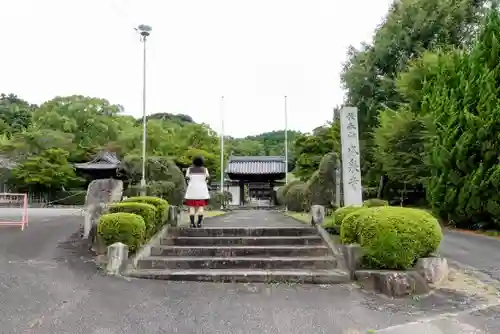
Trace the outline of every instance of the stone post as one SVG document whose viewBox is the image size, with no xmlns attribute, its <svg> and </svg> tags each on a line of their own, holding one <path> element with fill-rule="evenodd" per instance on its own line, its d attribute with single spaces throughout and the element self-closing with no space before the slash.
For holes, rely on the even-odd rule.
<svg viewBox="0 0 500 334">
<path fill-rule="evenodd" d="M 173 205 L 170 205 L 168 212 L 168 224 L 172 226 L 177 227 L 179 224 L 179 220 L 180 220 L 178 207 Z"/>
<path fill-rule="evenodd" d="M 118 242 L 108 246 L 107 252 L 108 262 L 106 270 L 108 274 L 113 275 L 119 275 L 123 266 L 128 259 L 128 246 L 120 242 Z"/>
<path fill-rule="evenodd" d="M 322 225 L 324 221 L 325 215 L 325 207 L 321 205 L 312 205 L 311 208 L 311 214 L 312 220 L 311 222 L 313 226 L 318 225 Z"/>
</svg>

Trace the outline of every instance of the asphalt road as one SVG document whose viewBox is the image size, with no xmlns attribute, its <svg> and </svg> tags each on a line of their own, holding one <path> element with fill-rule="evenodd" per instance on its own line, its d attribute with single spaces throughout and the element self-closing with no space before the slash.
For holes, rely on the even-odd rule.
<svg viewBox="0 0 500 334">
<path fill-rule="evenodd" d="M 496 280 L 500 280 L 500 239 L 496 238 L 454 231 L 447 230 L 443 240 L 439 251 L 443 256 L 469 268 L 480 272 Z"/>
<path fill-rule="evenodd" d="M 58 209 L 33 209 L 29 227 L 22 233 L 19 228 L 0 227 L 0 333 L 78 333 L 89 334 L 136 333 L 276 333 L 355 334 L 389 327 L 385 332 L 410 334 L 411 328 L 390 327 L 425 318 L 432 319 L 444 313 L 466 312 L 464 316 L 470 315 L 469 309 L 482 301 L 450 291 L 438 291 L 427 298 L 391 300 L 364 293 L 351 285 L 318 286 L 300 285 L 233 284 L 131 280 L 106 276 L 98 270 L 79 238 L 79 228 L 82 218 L 77 210 L 70 211 Z M 475 326 L 485 326 L 487 320 L 495 317 L 482 314 L 474 318 Z"/>
</svg>

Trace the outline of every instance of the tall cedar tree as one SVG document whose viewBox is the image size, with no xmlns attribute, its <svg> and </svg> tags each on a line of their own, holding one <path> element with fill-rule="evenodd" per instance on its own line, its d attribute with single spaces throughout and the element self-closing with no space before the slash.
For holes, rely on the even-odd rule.
<svg viewBox="0 0 500 334">
<path fill-rule="evenodd" d="M 499 95 L 500 69 L 500 16 L 496 9 L 491 9 L 486 17 L 475 44 L 470 51 L 455 51 L 439 58 L 439 74 L 435 79 L 424 84 L 423 89 L 426 93 L 422 104 L 423 112 L 430 112 L 435 116 L 436 132 L 430 159 L 431 175 L 429 180 L 427 195 L 432 206 L 441 217 L 458 226 L 472 228 L 500 228 L 500 167 L 498 155 L 500 148 L 500 99 Z"/>
</svg>

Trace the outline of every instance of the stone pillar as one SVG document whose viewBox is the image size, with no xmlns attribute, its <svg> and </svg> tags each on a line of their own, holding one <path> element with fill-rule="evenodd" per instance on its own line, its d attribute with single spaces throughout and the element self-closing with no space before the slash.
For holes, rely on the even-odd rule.
<svg viewBox="0 0 500 334">
<path fill-rule="evenodd" d="M 356 107 L 343 107 L 341 111 L 340 126 L 341 124 L 341 148 L 342 154 L 341 158 L 342 166 L 342 177 L 344 204 L 346 206 L 362 206 L 362 189 L 360 163 L 360 153 L 358 127 L 358 111 Z"/>
</svg>

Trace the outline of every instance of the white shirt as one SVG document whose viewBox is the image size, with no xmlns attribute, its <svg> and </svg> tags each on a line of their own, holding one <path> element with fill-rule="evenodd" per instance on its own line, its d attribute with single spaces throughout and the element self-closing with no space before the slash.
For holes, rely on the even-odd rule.
<svg viewBox="0 0 500 334">
<path fill-rule="evenodd" d="M 186 176 L 189 180 L 188 185 L 185 196 L 185 199 L 192 200 L 205 200 L 210 198 L 207 183 L 207 179 L 209 176 L 208 170 L 205 168 L 203 168 L 204 172 L 200 173 L 196 172 L 196 173 L 191 172 L 191 168 L 188 168 L 186 172 Z"/>
</svg>

